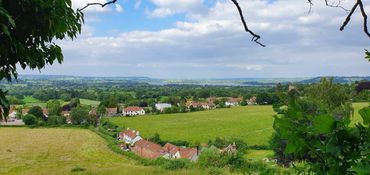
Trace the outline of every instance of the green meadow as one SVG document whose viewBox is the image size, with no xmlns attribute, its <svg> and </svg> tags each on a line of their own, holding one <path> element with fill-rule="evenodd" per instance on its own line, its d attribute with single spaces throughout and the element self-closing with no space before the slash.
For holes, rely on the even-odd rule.
<svg viewBox="0 0 370 175">
<path fill-rule="evenodd" d="M 273 117 L 274 113 L 271 106 L 245 106 L 241 107 L 235 107 L 188 113 L 152 115 L 142 117 L 110 118 L 109 120 L 118 125 L 124 127 L 128 127 L 140 131 L 143 137 L 149 137 L 156 133 L 160 134 L 161 138 L 165 140 L 185 140 L 193 143 L 195 142 L 206 143 L 211 139 L 218 137 L 235 138 L 240 138 L 247 142 L 250 145 L 267 145 L 272 132 Z"/>
<path fill-rule="evenodd" d="M 100 101 L 85 99 L 80 99 L 80 103 L 84 105 L 98 106 L 100 103 Z"/>
<path fill-rule="evenodd" d="M 240 138 L 247 142 L 248 145 L 267 145 L 273 131 L 272 125 L 274 120 L 272 116 L 275 114 L 271 106 L 243 106 L 237 107 L 204 111 L 198 112 L 174 114 L 151 115 L 140 117 L 131 117 L 109 118 L 109 120 L 118 125 L 125 128 L 129 128 L 139 130 L 142 136 L 147 138 L 156 133 L 160 134 L 161 138 L 164 140 L 185 140 L 193 143 L 195 142 L 206 143 L 211 139 L 218 137 L 235 138 Z M 368 103 L 354 103 L 355 113 L 353 120 L 353 122 L 362 122 L 362 120 L 358 113 L 358 110 L 368 105 Z"/>
<path fill-rule="evenodd" d="M 178 171 L 169 171 L 163 170 L 158 167 L 146 166 L 141 165 L 134 161 L 113 152 L 107 147 L 107 143 L 101 137 L 89 130 L 85 129 L 68 129 L 60 128 L 48 129 L 10 128 L 0 128 L 0 174 L 13 175 L 17 175 L 21 174 L 28 175 L 56 175 L 75 174 L 116 175 L 124 175 L 128 174 L 135 175 L 141 175 L 154 174 L 163 175 L 202 174 L 207 173 L 200 170 L 194 169 L 186 169 Z M 81 169 L 84 170 L 76 173 L 72 172 L 73 169 Z"/>
</svg>

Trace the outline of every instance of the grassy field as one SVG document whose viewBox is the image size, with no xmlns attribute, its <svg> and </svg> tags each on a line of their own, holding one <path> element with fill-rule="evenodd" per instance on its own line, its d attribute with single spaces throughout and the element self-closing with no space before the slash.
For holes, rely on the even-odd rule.
<svg viewBox="0 0 370 175">
<path fill-rule="evenodd" d="M 80 99 L 80 103 L 84 105 L 98 106 L 100 103 L 100 101 L 91 100 L 87 99 Z"/>
<path fill-rule="evenodd" d="M 158 132 L 163 140 L 184 140 L 192 142 L 197 142 L 206 143 L 211 139 L 218 137 L 230 137 L 241 138 L 251 145 L 260 145 L 267 144 L 273 130 L 272 126 L 274 113 L 271 106 L 247 106 L 245 107 L 237 107 L 197 112 L 177 114 L 169 114 L 148 116 L 144 117 L 122 118 L 112 118 L 111 121 L 121 126 L 139 130 L 144 137 L 149 137 Z"/>
<path fill-rule="evenodd" d="M 46 103 L 42 102 L 39 100 L 31 96 L 25 96 L 23 100 L 24 103 L 25 101 L 25 105 L 30 106 L 28 107 L 36 106 L 40 106 L 44 108 L 45 106 L 46 108 Z"/>
<path fill-rule="evenodd" d="M 18 128 L 0 128 L 0 174 L 14 175 L 17 174 L 33 175 L 84 174 L 97 174 L 102 175 L 107 174 L 129 174 L 133 175 L 160 174 L 202 174 L 206 173 L 199 170 L 166 171 L 156 167 L 152 167 L 139 165 L 133 161 L 128 159 L 109 150 L 104 140 L 94 133 L 89 130 L 83 129 L 40 129 Z M 72 173 L 71 170 L 75 168 L 83 168 L 87 170 L 79 173 Z"/>
<path fill-rule="evenodd" d="M 268 145 L 268 141 L 273 131 L 272 125 L 274 113 L 271 106 L 248 106 L 244 107 L 238 107 L 197 112 L 181 114 L 167 114 L 141 117 L 123 118 L 111 118 L 110 120 L 120 126 L 139 130 L 144 137 L 149 137 L 158 132 L 163 140 L 184 140 L 192 142 L 196 142 L 207 143 L 209 139 L 213 139 L 216 137 L 231 137 L 240 138 L 246 141 L 250 145 Z M 358 110 L 368 105 L 368 103 L 354 103 L 355 113 L 353 120 L 355 122 L 362 122 L 362 120 L 358 113 Z"/>
</svg>

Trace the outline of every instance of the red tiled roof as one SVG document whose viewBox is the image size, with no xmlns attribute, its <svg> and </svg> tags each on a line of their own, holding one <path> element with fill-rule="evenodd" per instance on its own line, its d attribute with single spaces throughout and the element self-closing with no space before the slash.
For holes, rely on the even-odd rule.
<svg viewBox="0 0 370 175">
<path fill-rule="evenodd" d="M 143 108 L 142 107 L 134 106 L 130 106 L 126 108 L 125 107 L 124 112 L 135 112 L 143 110 Z"/>
<path fill-rule="evenodd" d="M 106 108 L 106 112 L 109 113 L 117 113 L 117 108 Z"/>
<path fill-rule="evenodd" d="M 244 99 L 241 97 L 237 97 L 239 98 L 229 98 L 228 97 L 227 102 L 234 103 L 238 103 L 242 101 Z"/>
<path fill-rule="evenodd" d="M 172 154 L 175 154 L 180 148 L 177 146 L 170 143 L 166 143 L 163 147 L 163 150 Z"/>
<path fill-rule="evenodd" d="M 195 155 L 197 154 L 197 149 L 195 148 L 181 148 L 179 151 L 181 158 L 185 158 L 190 159 Z"/>
<path fill-rule="evenodd" d="M 126 135 L 129 137 L 133 139 L 134 138 L 137 136 L 137 132 L 129 129 L 127 129 L 127 130 L 120 133 L 121 136 Z"/>
<path fill-rule="evenodd" d="M 148 158 L 157 158 L 163 156 L 165 153 L 161 146 L 161 145 L 145 140 L 140 140 L 136 142 L 135 145 L 132 149 L 132 151 L 141 156 Z"/>
<path fill-rule="evenodd" d="M 162 152 L 163 150 L 161 146 L 161 145 L 155 143 L 147 140 L 142 139 L 142 140 L 137 141 L 135 144 L 135 146 L 144 148 L 148 149 L 152 151 L 158 152 Z"/>
</svg>

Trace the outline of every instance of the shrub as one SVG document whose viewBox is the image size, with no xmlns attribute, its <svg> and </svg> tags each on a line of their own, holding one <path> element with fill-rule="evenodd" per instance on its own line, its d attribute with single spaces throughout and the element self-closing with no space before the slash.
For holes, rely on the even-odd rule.
<svg viewBox="0 0 370 175">
<path fill-rule="evenodd" d="M 34 106 L 29 110 L 28 114 L 32 114 L 33 115 L 39 119 L 46 120 L 46 119 L 43 113 L 43 109 L 39 106 Z"/>
<path fill-rule="evenodd" d="M 66 123 L 66 118 L 61 116 L 49 116 L 48 119 L 47 123 L 49 124 L 47 125 L 53 125 L 51 126 L 56 125 L 62 125 Z"/>
<path fill-rule="evenodd" d="M 167 170 L 176 170 L 185 168 L 189 166 L 190 166 L 190 161 L 186 159 L 177 159 L 175 160 L 168 160 L 165 164 L 164 163 L 161 167 Z"/>
<path fill-rule="evenodd" d="M 209 147 L 211 148 L 204 148 L 202 151 L 202 152 L 199 157 L 198 162 L 199 166 L 204 168 L 213 167 L 223 167 L 227 164 L 227 160 L 219 153 L 218 149 L 214 147 Z"/>
<path fill-rule="evenodd" d="M 27 125 L 33 125 L 37 124 L 37 119 L 34 115 L 30 114 L 26 114 L 28 115 L 23 116 L 22 121 L 23 119 L 23 122 Z"/>
</svg>

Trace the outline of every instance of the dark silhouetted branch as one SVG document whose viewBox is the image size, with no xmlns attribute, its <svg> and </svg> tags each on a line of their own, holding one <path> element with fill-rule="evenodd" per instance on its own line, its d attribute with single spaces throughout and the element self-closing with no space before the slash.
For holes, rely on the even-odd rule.
<svg viewBox="0 0 370 175">
<path fill-rule="evenodd" d="M 353 14 L 358 7 L 360 8 L 360 11 L 363 18 L 363 30 L 366 35 L 370 38 L 370 34 L 369 32 L 367 23 L 368 19 L 366 12 L 363 5 L 362 0 L 357 0 L 357 1 L 353 6 L 346 18 L 341 27 L 340 26 L 340 31 L 343 31 L 346 26 L 347 26 L 350 21 Z"/>
<path fill-rule="evenodd" d="M 267 46 L 263 44 L 258 41 L 261 37 L 249 29 L 244 18 L 241 8 L 238 3 L 237 0 L 232 0 L 233 4 L 234 3 L 238 10 L 242 23 L 244 27 L 245 31 L 252 35 L 252 41 L 256 42 L 258 44 L 263 47 L 265 47 Z"/>
<path fill-rule="evenodd" d="M 80 9 L 77 10 L 82 11 L 85 9 L 90 6 L 96 5 L 100 5 L 102 8 L 106 6 L 106 5 L 113 4 L 118 0 L 112 0 L 110 1 L 109 1 L 105 3 L 89 3 L 84 7 Z"/>
<path fill-rule="evenodd" d="M 362 16 L 363 16 L 363 29 L 366 35 L 370 38 L 370 34 L 368 30 L 367 20 L 368 18 L 362 2 L 361 0 L 358 0 L 358 2 Z"/>
</svg>

